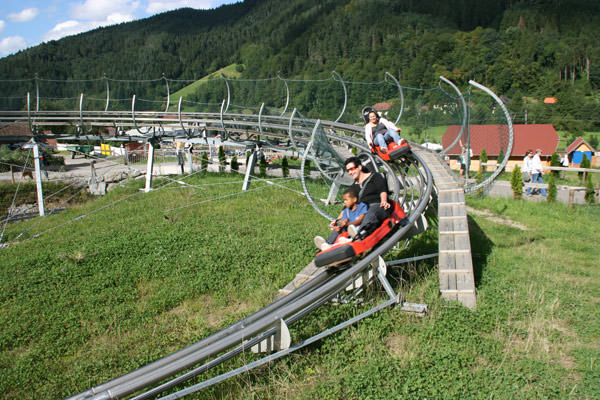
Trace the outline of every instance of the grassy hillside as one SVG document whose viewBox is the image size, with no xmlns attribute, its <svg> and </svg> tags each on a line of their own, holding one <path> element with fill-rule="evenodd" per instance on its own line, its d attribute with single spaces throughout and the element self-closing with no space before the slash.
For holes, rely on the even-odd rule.
<svg viewBox="0 0 600 400">
<path fill-rule="evenodd" d="M 220 79 L 222 75 L 228 78 L 238 78 L 241 76 L 241 72 L 238 71 L 238 64 L 233 64 L 226 67 L 220 69 L 184 87 L 176 92 L 171 94 L 171 96 L 174 100 L 174 102 L 178 102 L 180 97 L 183 97 L 184 99 L 197 91 L 200 87 L 208 82 L 208 81 L 216 79 Z M 177 105 L 173 105 L 170 107 L 170 111 L 177 111 Z"/>
<path fill-rule="evenodd" d="M 139 192 L 140 183 L 114 191 L 96 201 L 61 214 L 8 226 L 8 240 L 29 228 L 33 229 L 24 237 L 41 236 L 0 250 L 0 391 L 6 399 L 63 398 L 138 367 L 200 339 L 270 303 L 279 288 L 284 286 L 313 257 L 312 237 L 327 230 L 325 221 L 295 192 L 253 182 L 255 190 L 216 201 L 209 200 L 240 192 L 241 182 L 237 177 L 208 175 L 185 179 L 194 186 L 177 188 L 170 184 L 149 193 Z M 422 319 L 391 308 L 286 358 L 217 385 L 189 398 L 214 399 L 295 398 L 299 399 L 382 398 L 564 398 L 593 399 L 600 391 L 598 302 L 600 298 L 600 279 L 597 272 L 598 225 L 589 223 L 600 218 L 599 208 L 577 207 L 569 210 L 565 205 L 471 198 L 468 205 L 505 220 L 501 224 L 478 212 L 469 217 L 479 304 L 476 312 L 439 300 L 437 272 L 433 264 L 419 264 L 390 270 L 390 279 L 398 291 L 402 286 L 409 301 L 428 303 L 430 314 Z M 383 290 L 376 286 L 364 296 L 366 303 L 326 305 L 290 329 L 294 341 L 302 340 L 375 305 L 369 300 L 384 298 Z M 437 252 L 437 231 L 433 228 L 387 258 Z M 205 378 L 241 364 L 240 358 L 200 378 Z M 247 362 L 257 357 L 248 353 L 242 357 Z M 90 215 L 73 222 L 81 213 Z M 299 190 L 299 182 L 287 184 Z"/>
</svg>

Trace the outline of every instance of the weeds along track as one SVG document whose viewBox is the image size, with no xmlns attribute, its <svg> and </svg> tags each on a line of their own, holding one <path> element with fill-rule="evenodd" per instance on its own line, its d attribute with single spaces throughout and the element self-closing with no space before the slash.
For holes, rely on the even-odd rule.
<svg viewBox="0 0 600 400">
<path fill-rule="evenodd" d="M 408 224 L 399 227 L 364 257 L 343 270 L 325 270 L 313 279 L 264 308 L 218 332 L 165 357 L 133 371 L 73 396 L 68 399 L 122 399 L 191 368 L 195 368 L 168 382 L 136 396 L 135 399 L 148 398 L 221 363 L 273 335 L 279 323 L 292 324 L 329 300 L 351 283 L 355 277 L 392 248 L 399 241 L 406 237 L 429 204 L 433 189 L 431 171 L 418 155 L 412 154 L 401 162 L 387 163 L 370 153 L 364 143 L 361 127 L 327 121 L 311 120 L 297 116 L 295 110 L 290 117 L 232 114 L 199 114 L 179 115 L 179 132 L 162 130 L 165 113 L 138 113 L 137 118 L 127 114 L 103 113 L 87 113 L 75 116 L 59 112 L 36 115 L 36 123 L 70 124 L 73 118 L 86 125 L 106 125 L 109 120 L 134 126 L 160 127 L 151 134 L 142 134 L 148 141 L 158 136 L 173 137 L 202 137 L 201 126 L 212 131 L 219 131 L 224 141 L 233 141 L 255 146 L 260 145 L 278 152 L 303 151 L 301 174 L 306 197 L 321 215 L 330 218 L 304 184 L 305 160 L 309 160 L 324 180 L 334 182 L 344 179 L 344 158 L 355 153 L 370 167 L 384 172 L 396 201 L 401 204 L 407 214 Z M 29 118 L 11 112 L 10 118 Z"/>
</svg>

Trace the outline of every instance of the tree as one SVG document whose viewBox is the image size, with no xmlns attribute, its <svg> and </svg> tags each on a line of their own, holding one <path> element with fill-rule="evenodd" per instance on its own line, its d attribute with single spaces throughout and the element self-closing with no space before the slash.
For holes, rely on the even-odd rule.
<svg viewBox="0 0 600 400">
<path fill-rule="evenodd" d="M 218 155 L 218 160 L 219 162 L 218 169 L 221 173 L 225 171 L 226 162 L 226 158 L 223 146 L 219 146 Z"/>
<path fill-rule="evenodd" d="M 556 181 L 555 183 L 556 178 L 555 174 L 550 174 L 548 184 L 548 190 L 547 201 L 550 202 L 556 202 L 557 192 Z"/>
<path fill-rule="evenodd" d="M 488 157 L 485 149 L 482 149 L 480 155 L 480 162 L 479 171 L 480 175 L 483 171 L 487 170 L 487 168 L 484 168 L 482 164 L 488 162 Z"/>
<path fill-rule="evenodd" d="M 555 167 L 561 167 L 560 158 L 557 152 L 553 152 L 551 156 L 550 165 L 550 166 Z M 552 172 L 551 176 L 558 177 L 559 173 L 559 171 L 552 171 Z"/>
<path fill-rule="evenodd" d="M 238 160 L 236 155 L 233 155 L 232 159 L 231 160 L 231 170 L 234 171 L 238 171 L 239 169 L 239 165 Z"/>
<path fill-rule="evenodd" d="M 289 166 L 287 156 L 284 155 L 283 159 L 282 160 L 282 174 L 284 178 L 289 176 Z"/>
<path fill-rule="evenodd" d="M 592 182 L 592 178 L 591 174 L 587 174 L 586 181 L 586 188 L 585 197 L 584 195 L 585 200 L 588 204 L 592 204 L 595 203 L 595 194 L 594 187 Z"/>
<path fill-rule="evenodd" d="M 580 168 L 589 168 L 591 167 L 591 163 L 589 159 L 588 158 L 586 153 L 583 153 L 583 157 L 581 162 L 580 164 Z M 578 175 L 581 181 L 582 180 L 584 179 L 584 174 L 583 172 L 579 172 Z"/>
<path fill-rule="evenodd" d="M 201 157 L 200 164 L 200 168 L 202 172 L 206 172 L 208 169 L 208 162 L 209 164 L 208 154 L 207 152 L 203 152 Z"/>
<path fill-rule="evenodd" d="M 267 175 L 267 163 L 264 154 L 261 154 L 261 156 L 259 164 L 259 175 L 262 177 L 266 177 Z"/>
<path fill-rule="evenodd" d="M 498 156 L 497 163 L 500 164 L 502 163 L 505 157 L 505 154 L 503 148 L 500 148 L 499 154 Z"/>
<path fill-rule="evenodd" d="M 522 177 L 521 170 L 520 166 L 516 165 L 513 170 L 511 174 L 511 180 L 510 178 L 511 186 L 511 187 L 513 191 L 513 195 L 515 199 L 521 199 L 523 190 Z"/>
</svg>

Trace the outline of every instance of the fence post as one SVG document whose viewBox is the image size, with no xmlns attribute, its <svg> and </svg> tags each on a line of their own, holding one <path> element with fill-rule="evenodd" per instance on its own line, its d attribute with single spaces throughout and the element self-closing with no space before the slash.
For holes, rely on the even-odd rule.
<svg viewBox="0 0 600 400">
<path fill-rule="evenodd" d="M 573 207 L 574 205 L 574 191 L 575 190 L 571 189 L 569 191 L 569 207 Z"/>
</svg>

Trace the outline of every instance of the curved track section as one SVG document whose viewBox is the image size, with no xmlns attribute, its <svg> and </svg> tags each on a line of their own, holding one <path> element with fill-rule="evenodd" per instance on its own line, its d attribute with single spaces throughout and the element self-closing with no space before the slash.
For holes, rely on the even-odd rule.
<svg viewBox="0 0 600 400">
<path fill-rule="evenodd" d="M 315 162 L 317 172 L 330 182 L 334 176 L 343 176 L 343 157 L 336 149 L 356 149 L 363 160 L 373 168 L 384 172 L 395 189 L 394 198 L 401 203 L 407 213 L 408 223 L 395 231 L 380 243 L 368 254 L 341 271 L 327 270 L 297 289 L 266 307 L 220 331 L 187 347 L 129 373 L 73 396 L 68 399 L 121 399 L 154 385 L 185 370 L 196 367 L 177 378 L 140 395 L 136 399 L 147 398 L 223 362 L 274 334 L 276 326 L 282 321 L 289 326 L 329 300 L 348 286 L 358 274 L 365 270 L 381 256 L 388 252 L 397 242 L 404 238 L 428 206 L 432 192 L 432 176 L 427 166 L 418 155 L 412 155 L 400 164 L 389 164 L 367 152 L 367 148 L 362 143 L 362 128 L 328 121 L 313 121 L 299 118 L 292 113 L 292 118 L 264 116 L 260 122 L 263 129 L 262 135 L 269 135 L 273 138 L 285 137 L 289 132 L 297 146 L 304 148 L 304 159 Z M 217 128 L 222 127 L 232 134 L 259 127 L 256 116 L 242 115 L 228 115 L 228 119 L 221 119 L 219 113 L 187 116 L 185 124 L 203 123 Z M 145 124 L 162 117 L 147 115 Z M 137 123 L 144 120 L 144 116 L 137 115 Z M 242 141 L 249 140 L 241 136 L 236 139 Z M 310 193 L 306 191 L 307 198 L 311 199 Z"/>
</svg>

